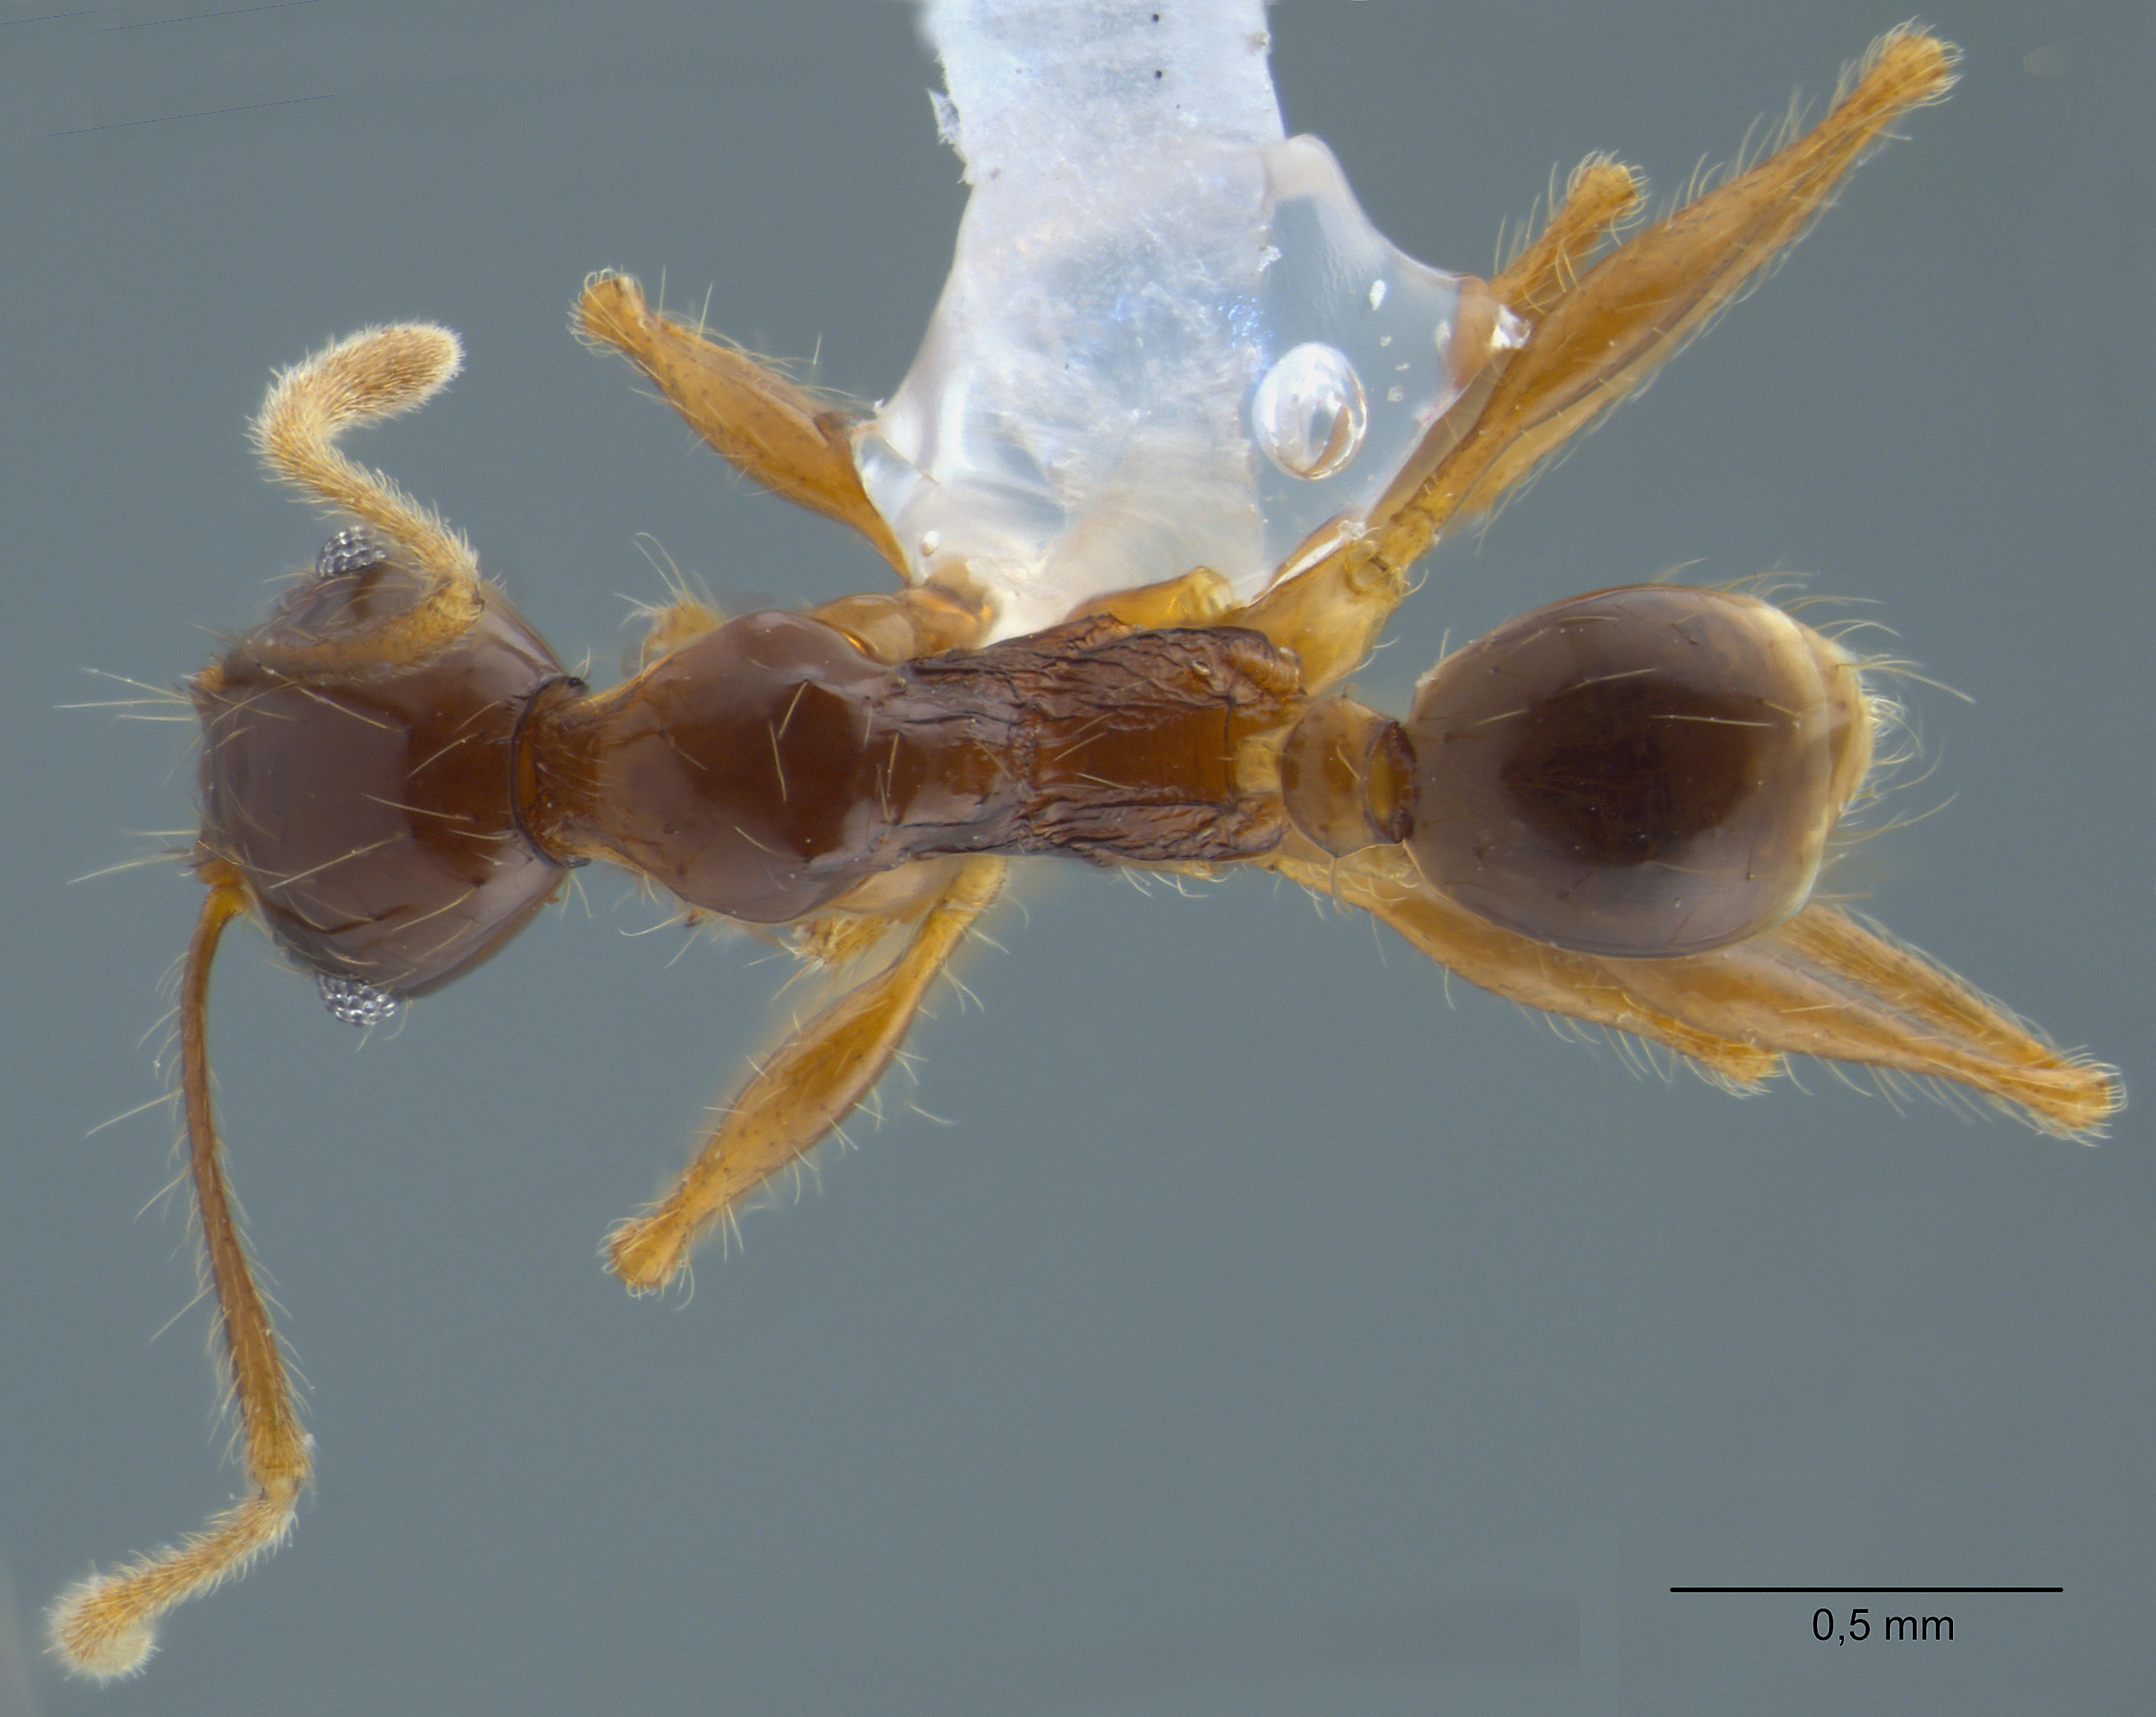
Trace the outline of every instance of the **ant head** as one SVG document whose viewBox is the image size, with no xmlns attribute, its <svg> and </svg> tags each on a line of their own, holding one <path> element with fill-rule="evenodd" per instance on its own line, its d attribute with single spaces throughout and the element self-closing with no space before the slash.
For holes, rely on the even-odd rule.
<svg viewBox="0 0 2156 1717">
<path fill-rule="evenodd" d="M 385 1017 L 398 1000 L 437 986 L 490 954 L 553 892 L 563 871 L 524 833 L 517 810 L 518 740 L 534 698 L 551 686 L 572 686 L 550 650 L 493 589 L 479 584 L 469 613 L 443 626 L 436 583 L 370 531 L 349 528 L 324 547 L 313 575 L 287 591 L 267 620 L 192 683 L 203 735 L 202 856 L 232 867 L 270 933 L 319 983 L 333 1013 L 359 1024 Z"/>
</svg>

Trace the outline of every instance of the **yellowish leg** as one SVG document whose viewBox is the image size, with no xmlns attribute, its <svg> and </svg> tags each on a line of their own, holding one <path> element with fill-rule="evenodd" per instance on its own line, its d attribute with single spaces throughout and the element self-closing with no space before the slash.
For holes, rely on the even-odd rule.
<svg viewBox="0 0 2156 1717">
<path fill-rule="evenodd" d="M 1753 1085 L 1782 1071 L 1779 1055 L 1687 1025 L 1670 1013 L 1643 1005 L 1601 961 L 1537 943 L 1482 919 L 1426 887 L 1403 847 L 1379 846 L 1335 859 L 1298 835 L 1290 838 L 1269 861 L 1270 867 L 1300 884 L 1373 913 L 1429 957 L 1478 986 L 1530 1007 L 1623 1030 L 1667 1044 L 1737 1085 Z"/>
<path fill-rule="evenodd" d="M 1366 532 L 1260 599 L 1240 619 L 1301 655 L 1309 690 L 1317 692 L 1361 662 L 1408 588 L 1406 571 L 1451 518 L 1487 510 L 1571 436 L 1626 397 L 1801 234 L 1860 159 L 1912 108 L 1943 99 L 1954 81 L 1955 50 L 1935 39 L 1903 29 L 1882 39 L 1819 126 L 1578 272 L 1580 259 L 1636 199 L 1629 172 L 1606 162 L 1587 162 L 1548 228 L 1492 285 L 1534 322 L 1521 349 L 1488 365 L 1466 396 L 1431 431 L 1439 456 L 1411 460 L 1402 483 L 1378 505 Z"/>
<path fill-rule="evenodd" d="M 1335 860 L 1296 836 L 1271 862 L 1282 875 L 1373 913 L 1430 957 L 1481 987 L 1545 1011 L 1604 1025 L 1667 1045 L 1731 1084 L 1750 1087 L 1784 1071 L 1784 1056 L 1798 1054 L 1948 1080 L 1971 1087 L 2042 1130 L 2070 1137 L 2097 1133 L 2123 1100 L 2115 1072 L 2046 1044 L 1954 975 L 1837 910 L 1816 904 L 1774 932 L 1708 954 L 1664 960 L 1609 960 L 1550 948 L 1485 922 L 1424 886 L 1403 848 L 1379 846 Z"/>
<path fill-rule="evenodd" d="M 1951 972 L 1838 909 L 1815 903 L 1788 923 L 1748 942 L 1701 956 L 1646 963 L 1627 980 L 1642 999 L 1727 1034 L 1784 1051 L 1943 1078 L 1972 1087 L 2041 1130 L 2068 1137 L 2094 1134 L 2123 1103 L 2123 1092 L 2116 1070 L 2060 1051 Z"/>
<path fill-rule="evenodd" d="M 1438 527 L 1455 512 L 1484 511 L 1572 435 L 1633 391 L 1799 237 L 1830 203 L 1845 177 L 1906 112 L 1945 98 L 1955 80 L 1957 51 L 1933 37 L 1897 30 L 1874 47 L 1857 77 L 1816 127 L 1604 256 L 1551 311 L 1506 373 L 1473 434 L 1440 477 L 1390 518 L 1381 553 L 1392 560 L 1419 553 Z"/>
<path fill-rule="evenodd" d="M 870 876 L 826 907 L 783 928 L 782 938 L 808 969 L 836 970 L 868 955 L 893 932 L 931 911 L 953 882 L 960 860 L 945 857 L 913 861 Z"/>
<path fill-rule="evenodd" d="M 692 1164 L 655 1207 L 617 1228 L 607 1241 L 609 1267 L 634 1293 L 662 1290 L 682 1270 L 695 1241 L 738 1199 L 814 1146 L 865 1098 L 898 1050 L 928 987 L 1002 886 L 1008 862 L 993 856 L 961 861 L 947 886 L 930 899 L 908 943 L 891 964 L 847 992 L 795 1032 L 757 1072 L 728 1109 Z"/>
<path fill-rule="evenodd" d="M 1570 177 L 1564 198 L 1543 229 L 1488 285 L 1498 301 L 1521 315 L 1538 321 L 1577 285 L 1585 266 L 1620 225 L 1636 213 L 1643 200 L 1640 180 L 1633 169 L 1599 154 L 1584 160 Z"/>
<path fill-rule="evenodd" d="M 696 596 L 683 594 L 672 601 L 649 610 L 649 623 L 635 651 L 634 667 L 639 671 L 724 625 L 724 614 Z"/>
<path fill-rule="evenodd" d="M 1073 619 L 1097 615 L 1109 617 L 1133 628 L 1152 630 L 1216 625 L 1226 621 L 1236 606 L 1229 582 L 1209 568 L 1201 568 L 1157 583 L 1106 594 L 1081 606 L 1069 617 Z"/>
<path fill-rule="evenodd" d="M 811 615 L 849 633 L 862 648 L 885 662 L 896 663 L 954 650 L 973 648 L 985 635 L 990 617 L 990 609 L 942 585 L 924 584 L 893 593 L 870 593 L 841 598 L 811 610 Z"/>
<path fill-rule="evenodd" d="M 850 435 L 858 414 L 835 406 L 737 349 L 711 341 L 698 330 L 650 308 L 638 282 L 626 276 L 603 273 L 587 281 L 576 308 L 577 329 L 588 339 L 615 347 L 641 369 L 702 439 L 737 468 L 777 495 L 855 528 L 904 577 L 905 560 L 887 527 L 867 499 L 855 466 Z"/>
<path fill-rule="evenodd" d="M 212 886 L 187 954 L 181 997 L 182 1074 L 192 1182 L 240 1422 L 246 1468 L 258 1490 L 179 1544 L 80 1582 L 56 1600 L 48 1617 L 50 1649 L 70 1670 L 101 1681 L 138 1672 L 154 1648 L 156 1623 L 164 1612 L 241 1572 L 254 1558 L 280 1544 L 291 1529 L 297 1497 L 311 1474 L 310 1449 L 265 1303 L 254 1280 L 225 1183 L 212 1109 L 206 1036 L 207 994 L 210 967 L 224 926 L 246 909 L 246 894 L 229 867 L 212 860 L 206 867 Z"/>
<path fill-rule="evenodd" d="M 861 594 L 841 598 L 809 610 L 810 616 L 842 630 L 868 653 L 886 663 L 896 663 L 946 651 L 974 647 L 987 630 L 988 613 L 938 586 L 921 585 L 896 592 Z M 684 595 L 650 611 L 649 623 L 635 655 L 635 667 L 639 671 L 724 624 L 725 615 L 696 597 Z"/>
</svg>

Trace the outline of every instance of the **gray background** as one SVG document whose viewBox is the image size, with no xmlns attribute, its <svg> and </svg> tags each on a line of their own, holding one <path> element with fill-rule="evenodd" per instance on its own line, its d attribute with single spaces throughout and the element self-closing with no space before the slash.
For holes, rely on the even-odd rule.
<svg viewBox="0 0 2156 1717">
<path fill-rule="evenodd" d="M 639 531 L 732 604 L 882 587 L 865 548 L 738 483 L 563 324 L 583 274 L 619 265 L 763 351 L 819 357 L 824 383 L 873 397 L 901 376 L 941 280 L 963 193 L 929 123 L 930 67 L 899 7 L 323 3 L 177 21 L 181 8 L 8 8 L 0 29 L 0 582 L 13 646 L 1 733 L 12 826 L 0 1200 L 1 1713 L 733 1710 L 777 1714 L 2020 1711 L 2145 1709 L 2152 1578 L 2148 1107 L 2094 1150 L 1842 1088 L 1824 1071 L 1749 1103 L 1574 1045 L 1261 877 L 1181 897 L 1050 867 L 1027 873 L 983 949 L 916 1039 L 921 1072 L 788 1208 L 749 1217 L 745 1254 L 703 1257 L 690 1305 L 630 1302 L 596 1267 L 596 1240 L 682 1159 L 696 1113 L 767 1036 L 781 970 L 743 938 L 689 945 L 610 876 L 495 964 L 362 1046 L 246 933 L 218 972 L 215 1048 L 237 1180 L 310 1381 L 321 1473 L 294 1545 L 240 1585 L 175 1616 L 147 1678 L 102 1694 L 64 1684 L 33 1653 L 37 1611 L 59 1583 L 192 1525 L 239 1482 L 221 1447 L 163 1111 L 87 1130 L 157 1097 L 159 1000 L 198 896 L 169 865 L 72 884 L 192 821 L 187 733 L 60 707 L 111 694 L 86 668 L 177 684 L 324 533 L 253 473 L 240 433 L 270 368 L 372 319 L 436 317 L 468 337 L 470 369 L 444 400 L 361 448 L 449 512 L 559 647 L 612 669 L 629 596 L 660 594 Z M 1874 609 L 1967 704 L 1912 687 L 1931 774 L 1893 809 L 1936 814 L 1853 851 L 1837 878 L 1906 935 L 2148 1089 L 2152 26 L 2088 7 L 1940 0 L 1931 20 L 1970 50 L 1964 90 L 1872 166 L 1785 270 L 1499 522 L 1439 553 L 1369 687 L 1394 701 L 1439 649 L 1540 601 L 1689 563 L 1709 582 L 1783 567 Z M 1413 254 L 1479 270 L 1560 164 L 1614 147 L 1670 192 L 1896 20 L 1893 5 L 1289 6 L 1272 14 L 1288 121 L 1331 141 L 1378 224 Z M 2063 1584 L 2064 1596 L 1911 1601 L 1956 1619 L 1953 1644 L 1815 1644 L 1813 1597 L 1671 1597 L 1674 1583 Z"/>
</svg>

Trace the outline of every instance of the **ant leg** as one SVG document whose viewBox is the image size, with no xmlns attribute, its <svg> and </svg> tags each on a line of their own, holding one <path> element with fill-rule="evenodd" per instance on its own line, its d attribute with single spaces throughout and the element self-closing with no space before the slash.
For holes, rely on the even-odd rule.
<svg viewBox="0 0 2156 1717">
<path fill-rule="evenodd" d="M 1590 259 L 1640 210 L 1644 192 L 1637 172 L 1607 155 L 1596 153 L 1582 160 L 1568 181 L 1564 199 L 1540 232 L 1488 283 L 1491 292 L 1508 308 L 1531 319 L 1540 319 L 1576 285 Z"/>
<path fill-rule="evenodd" d="M 1907 111 L 1943 100 L 1955 82 L 1958 50 L 1937 39 L 1901 28 L 1876 43 L 1818 125 L 1600 258 L 1550 309 L 1499 381 L 1480 419 L 1441 469 L 1385 522 L 1377 553 L 1404 566 L 1453 514 L 1486 511 L 1564 442 L 1632 392 L 1797 239 L 1830 202 L 1843 181 Z"/>
<path fill-rule="evenodd" d="M 1785 1070 L 1784 1056 L 1796 1053 L 1960 1082 L 2041 1131 L 2072 1138 L 2095 1135 L 2123 1101 L 2115 1072 L 2048 1045 L 1953 974 L 1834 908 L 1816 903 L 1775 930 L 1712 952 L 1671 959 L 1607 959 L 1552 948 L 1481 920 L 1424 883 L 1403 848 L 1375 846 L 1335 861 L 1296 835 L 1265 862 L 1290 879 L 1370 912 L 1435 960 L 1482 988 L 1538 1009 L 1653 1039 L 1692 1059 L 1711 1077 L 1735 1087 L 1753 1087 Z"/>
<path fill-rule="evenodd" d="M 942 584 L 920 584 L 894 593 L 870 593 L 840 598 L 809 610 L 809 616 L 845 631 L 863 650 L 883 661 L 894 664 L 946 651 L 976 648 L 988 631 L 992 614 L 988 606 Z"/>
<path fill-rule="evenodd" d="M 681 594 L 672 601 L 648 609 L 649 622 L 634 655 L 634 668 L 637 671 L 724 625 L 724 614 L 695 595 Z"/>
<path fill-rule="evenodd" d="M 634 1293 L 659 1292 L 679 1275 L 696 1239 L 740 1197 L 815 1145 L 867 1094 L 897 1051 L 931 981 L 941 972 L 977 918 L 993 902 L 1006 874 L 1008 861 L 993 856 L 960 861 L 948 883 L 916 909 L 920 920 L 908 943 L 890 964 L 839 998 L 791 1036 L 757 1070 L 726 1111 L 695 1160 L 656 1206 L 614 1229 L 607 1240 L 608 1267 Z"/>
<path fill-rule="evenodd" d="M 1738 1087 L 1755 1086 L 1783 1070 L 1775 1051 L 1691 1026 L 1666 1011 L 1649 1007 L 1630 995 L 1617 973 L 1593 957 L 1533 941 L 1475 915 L 1426 886 L 1404 847 L 1373 846 L 1336 858 L 1293 832 L 1276 852 L 1260 862 L 1291 881 L 1371 913 L 1435 961 L 1479 987 L 1529 1007 L 1653 1038 L 1694 1059 L 1717 1077 Z"/>
<path fill-rule="evenodd" d="M 1938 1077 L 1967 1086 L 2038 1130 L 2067 1138 L 2094 1137 L 2124 1102 L 2118 1072 L 2049 1044 L 1957 975 L 1845 912 L 1816 902 L 1791 920 L 1746 942 L 1699 956 L 1639 963 L 1641 970 L 1625 973 L 1630 988 L 1645 1001 L 1716 1031 L 1785 1051 Z"/>
<path fill-rule="evenodd" d="M 797 978 L 814 969 L 834 971 L 867 955 L 896 929 L 930 912 L 951 884 L 958 862 L 947 857 L 911 861 L 872 875 L 813 914 L 783 927 L 783 939 L 802 964 Z"/>
<path fill-rule="evenodd" d="M 57 1599 L 48 1617 L 50 1648 L 73 1672 L 105 1681 L 137 1672 L 154 1648 L 156 1622 L 165 1611 L 242 1572 L 254 1558 L 280 1545 L 292 1526 L 298 1493 L 310 1478 L 311 1441 L 300 1428 L 298 1409 L 264 1300 L 257 1287 L 225 1182 L 211 1102 L 205 1020 L 209 970 L 225 924 L 245 910 L 248 898 L 235 871 L 213 860 L 204 868 L 211 887 L 187 956 L 181 1000 L 182 1074 L 191 1173 L 210 1279 L 240 1420 L 246 1467 L 257 1493 L 211 1519 L 203 1530 L 167 1549 L 81 1581 Z"/>
<path fill-rule="evenodd" d="M 1407 589 L 1406 570 L 1452 518 L 1486 512 L 1570 438 L 1630 393 L 1802 234 L 1851 171 L 1907 111 L 1944 98 L 1955 80 L 1956 50 L 1936 39 L 1903 28 L 1876 44 L 1818 126 L 1578 270 L 1580 258 L 1627 212 L 1636 195 L 1626 169 L 1592 161 L 1573 177 L 1568 200 L 1545 231 L 1493 284 L 1497 294 L 1534 321 L 1524 344 L 1486 364 L 1372 515 L 1368 529 L 1254 604 L 1243 620 L 1301 655 L 1312 692 L 1354 669 Z"/>
<path fill-rule="evenodd" d="M 810 611 L 813 617 L 840 627 L 878 659 L 893 663 L 949 650 L 978 647 L 991 624 L 992 610 L 957 586 L 938 583 L 913 586 L 899 593 L 847 596 Z M 1208 627 L 1229 622 L 1237 609 L 1231 586 L 1217 572 L 1201 567 L 1168 580 L 1102 595 L 1072 611 L 1068 622 L 1098 616 L 1114 619 L 1127 628 L 1155 629 Z"/>
<path fill-rule="evenodd" d="M 1096 615 L 1109 617 L 1131 627 L 1151 630 L 1210 626 L 1231 622 L 1236 606 L 1232 588 L 1225 578 L 1209 568 L 1199 567 L 1179 576 L 1151 584 L 1105 594 L 1077 608 L 1067 619 L 1073 621 Z"/>
<path fill-rule="evenodd" d="M 862 648 L 885 662 L 896 663 L 956 650 L 977 648 L 986 635 L 993 614 L 990 607 L 956 584 L 937 583 L 912 586 L 899 593 L 861 594 L 841 598 L 809 611 L 812 617 L 844 630 Z M 1172 579 L 1101 597 L 1081 607 L 1068 618 L 1073 621 L 1093 616 L 1110 617 L 1128 628 L 1204 627 L 1224 622 L 1235 607 L 1231 588 L 1210 568 L 1200 568 Z"/>
<path fill-rule="evenodd" d="M 735 467 L 778 496 L 856 529 L 904 576 L 905 559 L 881 517 L 868 501 L 855 465 L 850 435 L 858 414 L 832 404 L 735 347 L 717 344 L 695 328 L 651 309 L 637 280 L 603 272 L 587 280 L 575 310 L 575 330 L 589 342 L 613 347 L 644 372 L 702 440 Z"/>
</svg>

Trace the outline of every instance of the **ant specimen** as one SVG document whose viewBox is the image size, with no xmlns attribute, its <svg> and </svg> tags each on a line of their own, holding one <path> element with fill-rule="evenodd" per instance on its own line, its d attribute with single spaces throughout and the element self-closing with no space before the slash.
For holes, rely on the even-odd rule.
<svg viewBox="0 0 2156 1717">
<path fill-rule="evenodd" d="M 1448 968 L 1500 995 L 1662 1043 L 1732 1088 L 1758 1085 L 1798 1053 L 1958 1082 L 2049 1133 L 2088 1134 L 2120 1102 L 2110 1072 L 2054 1049 L 1944 970 L 1811 896 L 1835 821 L 1862 790 L 1880 715 L 1856 657 L 1758 599 L 1666 584 L 1602 591 L 1535 611 L 1445 659 L 1398 722 L 1332 690 L 1367 656 L 1440 530 L 1486 512 L 1577 432 L 1626 396 L 1791 244 L 1897 117 L 1951 88 L 1953 50 L 1906 30 L 1884 39 L 1817 127 L 1620 244 L 1641 198 L 1634 174 L 1603 157 L 1584 162 L 1540 234 L 1488 283 L 1435 275 L 1378 248 L 1320 146 L 1220 129 L 1314 232 L 1318 255 L 1373 258 L 1368 311 L 1420 317 L 1417 404 L 1389 416 L 1336 343 L 1274 337 L 1237 385 L 1258 499 L 1241 512 L 1130 507 L 1119 465 L 1089 472 L 1048 528 L 1027 486 L 1060 470 L 937 440 L 974 433 L 937 385 L 993 385 L 962 340 L 976 307 L 948 296 L 915 378 L 876 418 L 840 410 L 649 306 L 632 280 L 595 276 L 578 306 L 581 333 L 629 356 L 716 450 L 772 490 L 855 527 L 907 580 L 900 592 L 725 620 L 685 600 L 656 615 L 639 674 L 596 693 L 567 672 L 439 517 L 336 449 L 344 430 L 418 406 L 457 371 L 455 337 L 429 326 L 370 329 L 280 375 L 254 424 L 270 471 L 348 519 L 307 577 L 192 686 L 205 741 L 197 872 L 208 890 L 181 980 L 181 1067 L 190 1170 L 254 1493 L 177 1545 L 81 1582 L 55 1606 L 51 1637 L 69 1667 L 102 1678 L 139 1669 L 163 1611 L 238 1572 L 288 1533 L 311 1459 L 290 1383 L 230 1205 L 212 1111 L 206 1020 L 209 969 L 227 924 L 253 915 L 347 1021 L 372 1024 L 490 956 L 591 859 L 624 865 L 701 912 L 780 927 L 804 958 L 834 964 L 894 949 L 754 1072 L 672 1190 L 609 1237 L 609 1267 L 635 1293 L 672 1283 L 700 1234 L 838 1125 L 889 1066 L 928 986 L 998 893 L 1012 856 L 1064 851 L 1102 864 L 1192 869 L 1255 865 L 1371 913 Z M 945 43 L 961 135 L 981 200 L 1010 116 Z M 1243 555 L 1219 566 L 1169 547 L 1214 526 Z M 1176 164 L 1118 135 L 1140 177 L 1175 177 Z M 1141 433 L 1119 455 L 1173 466 Z"/>
</svg>

